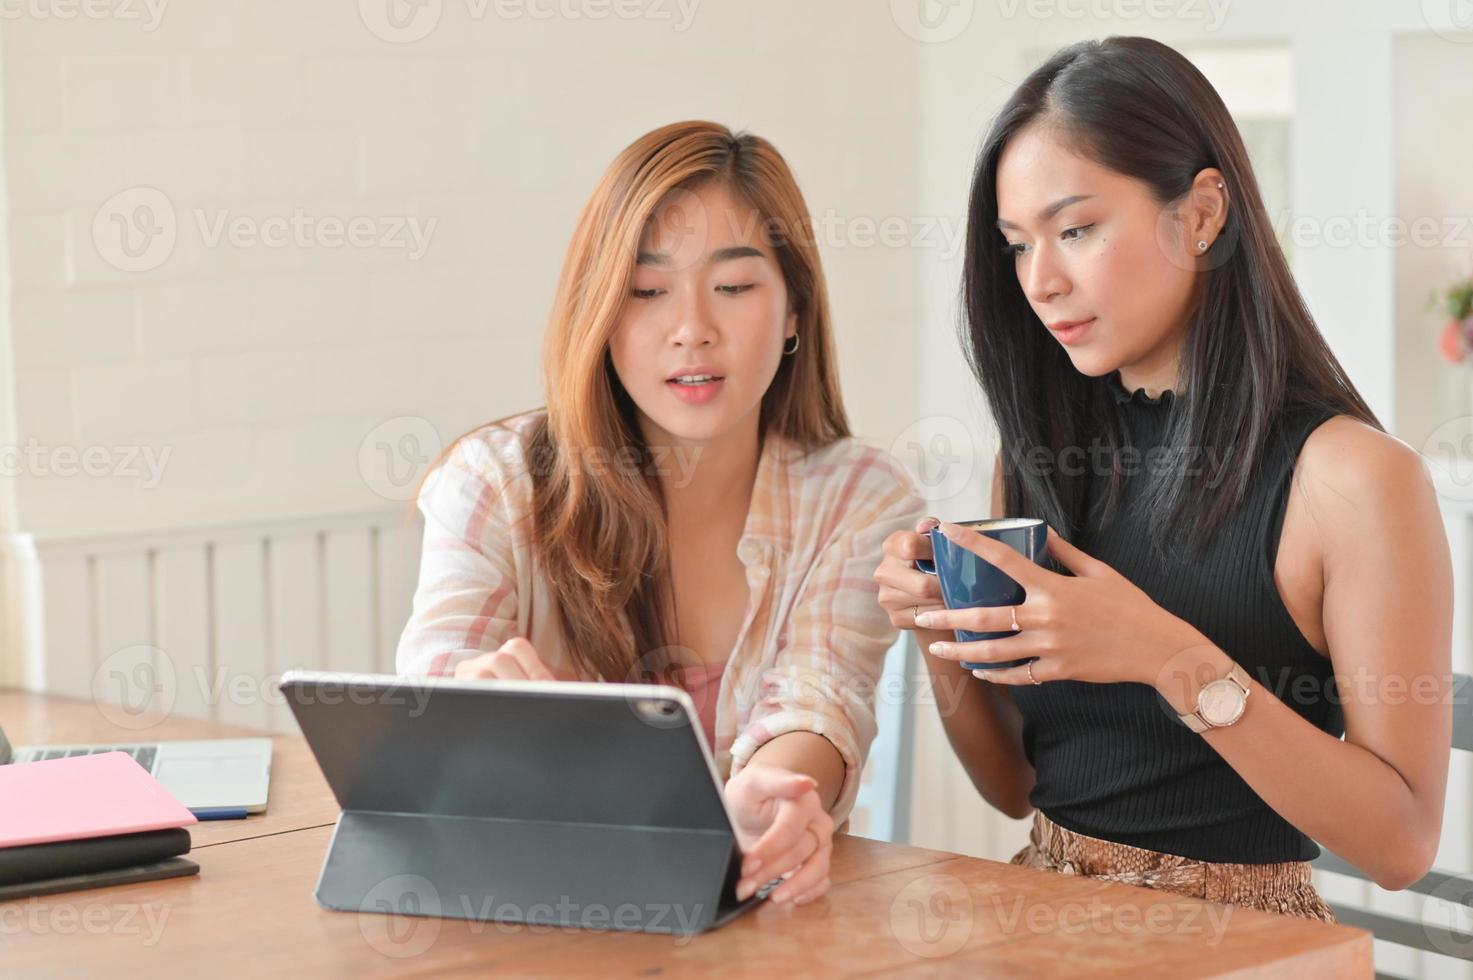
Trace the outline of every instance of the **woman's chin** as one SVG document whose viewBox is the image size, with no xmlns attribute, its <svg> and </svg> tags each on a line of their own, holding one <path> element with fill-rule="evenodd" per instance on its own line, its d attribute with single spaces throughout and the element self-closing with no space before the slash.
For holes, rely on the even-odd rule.
<svg viewBox="0 0 1473 980">
<path fill-rule="evenodd" d="M 674 410 L 666 409 L 645 413 L 665 439 L 675 444 L 703 444 L 717 441 L 734 428 L 734 423 L 723 410 L 714 406 L 678 406 Z"/>
<path fill-rule="evenodd" d="M 1111 373 L 1120 366 L 1117 359 L 1107 351 L 1082 349 L 1074 349 L 1068 351 L 1072 364 L 1079 373 L 1091 377 L 1102 377 Z"/>
</svg>

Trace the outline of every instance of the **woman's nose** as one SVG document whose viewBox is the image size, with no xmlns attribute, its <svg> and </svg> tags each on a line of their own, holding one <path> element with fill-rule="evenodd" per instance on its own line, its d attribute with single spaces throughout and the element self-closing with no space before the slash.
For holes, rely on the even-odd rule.
<svg viewBox="0 0 1473 980">
<path fill-rule="evenodd" d="M 1069 283 L 1056 262 L 1047 250 L 1035 250 L 1030 257 L 1023 287 L 1026 295 L 1034 304 L 1043 304 L 1069 292 Z"/>
<path fill-rule="evenodd" d="M 705 347 L 714 344 L 717 336 L 716 326 L 705 303 L 697 296 L 691 295 L 687 301 L 681 304 L 678 321 L 672 336 L 672 340 L 677 347 Z"/>
</svg>

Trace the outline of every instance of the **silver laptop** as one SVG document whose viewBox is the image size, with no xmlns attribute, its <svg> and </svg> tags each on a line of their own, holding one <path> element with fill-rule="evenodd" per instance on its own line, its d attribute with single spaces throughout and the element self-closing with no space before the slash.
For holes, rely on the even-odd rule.
<svg viewBox="0 0 1473 980">
<path fill-rule="evenodd" d="M 147 741 L 107 744 L 78 744 L 12 747 L 0 730 L 0 764 L 22 763 L 121 750 L 131 756 L 187 808 L 200 811 L 244 809 L 249 814 L 266 810 L 270 778 L 272 743 L 270 738 L 216 739 L 189 741 Z"/>
</svg>

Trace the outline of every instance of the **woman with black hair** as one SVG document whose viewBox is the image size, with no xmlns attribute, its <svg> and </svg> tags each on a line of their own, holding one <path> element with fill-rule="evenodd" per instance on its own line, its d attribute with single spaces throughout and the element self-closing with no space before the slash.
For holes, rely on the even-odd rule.
<svg viewBox="0 0 1473 980">
<path fill-rule="evenodd" d="M 1315 327 L 1274 239 L 1241 138 L 1218 94 L 1186 57 L 1148 38 L 1113 38 L 1066 47 L 1031 74 L 1005 104 L 983 144 L 973 180 L 965 262 L 963 344 L 1001 434 L 991 514 L 1045 518 L 1054 568 L 1038 566 L 978 532 L 943 523 L 944 534 L 1014 577 L 1028 593 L 1020 606 L 945 611 L 935 580 L 911 564 L 930 555 L 929 520 L 887 539 L 878 595 L 897 627 L 916 630 L 934 682 L 964 687 L 943 720 L 950 742 L 980 793 L 1009 816 L 1035 815 L 1029 842 L 1014 863 L 1147 885 L 1200 898 L 1334 921 L 1309 876 L 1318 841 L 1388 889 L 1406 888 L 1430 867 L 1439 843 L 1450 743 L 1451 562 L 1433 488 L 1420 454 L 1385 432 Z M 952 629 L 1017 632 L 978 643 L 955 643 Z M 1021 660 L 1022 666 L 976 670 L 974 684 L 959 663 Z"/>
</svg>

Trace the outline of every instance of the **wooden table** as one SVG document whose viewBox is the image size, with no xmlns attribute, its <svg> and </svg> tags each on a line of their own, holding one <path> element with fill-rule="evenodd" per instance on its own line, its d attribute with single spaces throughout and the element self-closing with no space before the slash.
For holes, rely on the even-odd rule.
<svg viewBox="0 0 1473 980">
<path fill-rule="evenodd" d="M 775 972 L 841 976 L 1240 976 L 1245 977 L 1372 976 L 1372 942 L 1367 932 L 930 850 L 841 835 L 836 837 L 829 895 L 797 910 L 763 904 L 718 931 L 687 937 L 323 910 L 311 896 L 338 809 L 301 737 L 276 735 L 269 811 L 242 821 L 210 821 L 191 828 L 199 876 L 0 903 L 0 971 L 7 977 L 91 976 L 156 978 L 175 974 L 365 976 L 417 974 L 772 976 Z M 84 740 L 137 741 L 140 733 L 119 731 L 88 701 L 0 691 L 0 722 L 15 745 Z M 262 733 L 205 722 L 171 718 L 147 732 L 154 738 L 232 737 Z"/>
</svg>

